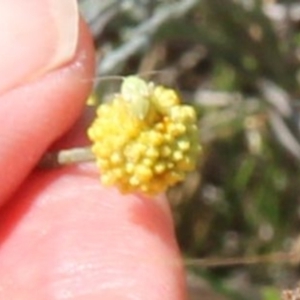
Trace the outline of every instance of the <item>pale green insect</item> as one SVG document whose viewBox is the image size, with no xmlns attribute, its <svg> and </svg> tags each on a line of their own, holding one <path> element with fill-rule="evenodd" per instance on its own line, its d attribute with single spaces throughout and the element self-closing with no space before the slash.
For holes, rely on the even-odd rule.
<svg viewBox="0 0 300 300">
<path fill-rule="evenodd" d="M 134 116 L 141 120 L 144 120 L 148 113 L 150 108 L 151 95 L 154 85 L 152 82 L 148 83 L 142 79 L 137 76 L 129 76 L 124 78 L 121 87 L 121 94 L 128 105 L 130 110 Z"/>
</svg>

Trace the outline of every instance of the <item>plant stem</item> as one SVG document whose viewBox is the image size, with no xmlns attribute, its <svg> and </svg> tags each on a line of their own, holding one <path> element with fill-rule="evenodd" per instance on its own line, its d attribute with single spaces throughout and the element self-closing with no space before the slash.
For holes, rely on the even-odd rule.
<svg viewBox="0 0 300 300">
<path fill-rule="evenodd" d="M 38 165 L 41 168 L 52 168 L 59 167 L 65 165 L 75 164 L 77 163 L 91 161 L 95 160 L 95 158 L 92 152 L 90 147 L 80 147 L 76 148 L 69 149 L 63 150 L 61 150 L 57 152 L 49 152 L 44 155 L 41 159 Z"/>
</svg>

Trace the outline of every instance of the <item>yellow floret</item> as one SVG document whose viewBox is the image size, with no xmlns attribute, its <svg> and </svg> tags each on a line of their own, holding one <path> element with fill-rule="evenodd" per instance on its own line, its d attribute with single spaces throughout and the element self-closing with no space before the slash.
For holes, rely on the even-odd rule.
<svg viewBox="0 0 300 300">
<path fill-rule="evenodd" d="M 112 102 L 103 104 L 97 109 L 97 118 L 88 130 L 88 135 L 92 143 L 92 149 L 101 172 L 101 179 L 103 184 L 116 186 L 124 193 L 140 192 L 152 195 L 163 192 L 169 187 L 184 179 L 187 173 L 195 169 L 201 150 L 197 125 L 196 113 L 192 107 L 181 104 L 180 98 L 174 90 L 148 83 L 138 77 L 130 77 L 130 82 L 125 79 L 121 89 L 121 93 L 114 96 Z M 142 106 L 140 108 L 138 98 L 140 97 Z M 135 93 L 131 98 L 131 93 Z"/>
</svg>

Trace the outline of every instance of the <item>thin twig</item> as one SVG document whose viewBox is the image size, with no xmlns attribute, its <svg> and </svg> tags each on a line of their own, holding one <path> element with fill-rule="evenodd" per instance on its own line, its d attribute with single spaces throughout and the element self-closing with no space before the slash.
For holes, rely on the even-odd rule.
<svg viewBox="0 0 300 300">
<path fill-rule="evenodd" d="M 188 267 L 222 267 L 240 265 L 262 264 L 263 263 L 289 263 L 291 260 L 291 253 L 278 252 L 280 253 L 275 253 L 264 255 L 244 257 L 221 258 L 206 258 L 200 259 L 194 258 L 186 259 L 184 264 Z"/>
</svg>

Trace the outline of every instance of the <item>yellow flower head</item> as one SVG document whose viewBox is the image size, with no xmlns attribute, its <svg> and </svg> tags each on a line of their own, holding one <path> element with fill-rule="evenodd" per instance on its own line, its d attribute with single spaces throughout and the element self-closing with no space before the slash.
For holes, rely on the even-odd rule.
<svg viewBox="0 0 300 300">
<path fill-rule="evenodd" d="M 140 192 L 147 194 L 156 194 L 164 191 L 169 187 L 184 179 L 187 173 L 195 169 L 197 161 L 201 151 L 195 110 L 190 106 L 181 104 L 179 96 L 174 90 L 148 83 L 137 76 L 129 76 L 123 80 L 120 93 L 115 95 L 111 102 L 100 105 L 97 111 L 97 117 L 88 130 L 88 135 L 92 142 L 92 151 L 95 155 L 97 164 L 101 172 L 102 183 L 106 185 L 116 185 L 123 193 Z"/>
</svg>

